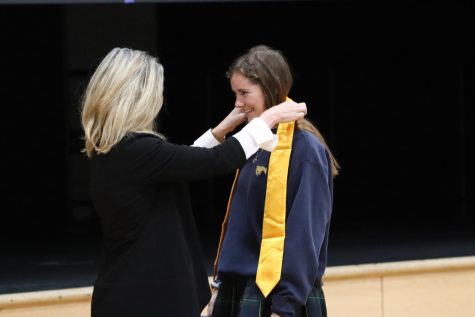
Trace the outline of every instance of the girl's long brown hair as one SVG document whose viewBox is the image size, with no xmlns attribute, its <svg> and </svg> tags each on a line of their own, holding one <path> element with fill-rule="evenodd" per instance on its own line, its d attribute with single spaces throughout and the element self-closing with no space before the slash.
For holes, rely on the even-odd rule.
<svg viewBox="0 0 475 317">
<path fill-rule="evenodd" d="M 292 73 L 288 64 L 283 54 L 279 51 L 264 45 L 258 45 L 250 49 L 244 54 L 234 60 L 227 72 L 227 77 L 230 78 L 236 71 L 242 74 L 255 84 L 259 85 L 263 91 L 265 96 L 265 103 L 267 108 L 278 104 L 285 101 L 289 93 L 293 83 Z M 337 176 L 341 167 L 331 152 L 323 136 L 314 124 L 304 118 L 297 121 L 296 125 L 298 129 L 305 130 L 313 134 L 318 138 L 328 151 L 332 165 L 332 175 Z"/>
</svg>

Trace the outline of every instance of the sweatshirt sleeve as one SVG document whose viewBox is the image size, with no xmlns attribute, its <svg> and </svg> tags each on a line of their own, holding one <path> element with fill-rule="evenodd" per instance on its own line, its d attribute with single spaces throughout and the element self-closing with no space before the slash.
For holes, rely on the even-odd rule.
<svg viewBox="0 0 475 317">
<path fill-rule="evenodd" d="M 293 317 L 295 305 L 304 305 L 308 296 L 316 281 L 319 262 L 320 252 L 327 252 L 322 247 L 328 231 L 332 205 L 332 196 L 329 181 L 329 175 L 330 168 L 328 158 L 323 147 L 315 149 L 316 159 L 311 161 L 307 160 L 299 162 L 292 166 L 289 175 L 287 205 L 288 215 L 286 225 L 286 235 L 284 247 L 284 255 L 281 279 L 273 292 L 271 310 L 283 317 Z"/>
</svg>

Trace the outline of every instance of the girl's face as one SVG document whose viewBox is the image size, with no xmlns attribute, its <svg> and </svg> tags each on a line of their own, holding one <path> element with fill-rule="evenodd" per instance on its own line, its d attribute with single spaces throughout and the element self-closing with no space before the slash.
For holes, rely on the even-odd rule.
<svg viewBox="0 0 475 317">
<path fill-rule="evenodd" d="M 235 72 L 232 76 L 230 80 L 232 90 L 235 94 L 235 107 L 246 113 L 247 121 L 249 121 L 258 116 L 266 110 L 264 98 L 264 94 L 262 90 L 259 85 L 253 83 L 240 72 Z"/>
</svg>

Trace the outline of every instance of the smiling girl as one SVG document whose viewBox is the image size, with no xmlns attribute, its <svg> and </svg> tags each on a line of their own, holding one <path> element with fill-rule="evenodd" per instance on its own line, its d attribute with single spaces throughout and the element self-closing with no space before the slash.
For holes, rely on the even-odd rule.
<svg viewBox="0 0 475 317">
<path fill-rule="evenodd" d="M 307 120 L 301 119 L 290 125 L 277 125 L 273 127 L 280 137 L 275 151 L 261 150 L 248 159 L 245 165 L 238 171 L 231 193 L 215 264 L 215 278 L 212 285 L 215 290 L 210 305 L 210 316 L 217 317 L 289 317 L 300 316 L 315 317 L 326 316 L 326 307 L 322 284 L 322 278 L 326 268 L 328 240 L 333 196 L 333 179 L 338 173 L 339 166 L 317 128 Z M 233 62 L 227 73 L 235 99 L 235 108 L 246 116 L 248 123 L 272 106 L 287 100 L 292 84 L 292 75 L 288 64 L 281 52 L 263 45 L 252 48 Z M 281 210 L 277 210 L 274 203 L 279 200 L 283 201 Z M 279 217 L 282 221 L 282 229 L 277 225 Z M 279 151 L 287 146 L 287 151 Z"/>
</svg>

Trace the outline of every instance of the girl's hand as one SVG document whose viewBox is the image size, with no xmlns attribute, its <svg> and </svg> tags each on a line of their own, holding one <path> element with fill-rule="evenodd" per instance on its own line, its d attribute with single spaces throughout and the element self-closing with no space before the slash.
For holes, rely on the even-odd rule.
<svg viewBox="0 0 475 317">
<path fill-rule="evenodd" d="M 212 289 L 212 295 L 209 303 L 208 304 L 208 317 L 211 317 L 212 315 L 212 313 L 215 303 L 218 292 L 218 289 Z"/>
</svg>

